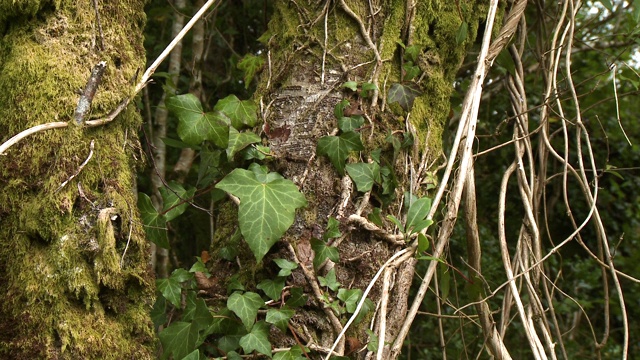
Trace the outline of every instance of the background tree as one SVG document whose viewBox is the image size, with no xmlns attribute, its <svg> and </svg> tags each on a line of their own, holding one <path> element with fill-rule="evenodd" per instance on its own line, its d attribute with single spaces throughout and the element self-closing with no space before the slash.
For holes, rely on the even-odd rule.
<svg viewBox="0 0 640 360">
<path fill-rule="evenodd" d="M 3 143 L 11 136 L 35 125 L 53 122 L 54 130 L 36 133 L 16 144 L 0 157 L 0 357 L 15 359 L 51 358 L 96 359 L 151 358 L 155 341 L 148 313 L 153 294 L 153 274 L 148 271 L 146 243 L 136 208 L 134 159 L 140 159 L 140 149 L 136 132 L 141 120 L 134 107 L 128 107 L 111 123 L 95 127 L 127 103 L 143 64 L 142 34 L 145 18 L 142 1 L 17 2 L 3 1 L 0 5 L 0 120 L 0 136 Z M 106 64 L 101 84 L 94 96 L 87 85 L 89 78 L 99 79 L 99 69 L 92 74 L 92 68 L 102 61 Z M 79 105 L 79 88 L 85 100 L 93 101 L 90 112 Z"/>
</svg>

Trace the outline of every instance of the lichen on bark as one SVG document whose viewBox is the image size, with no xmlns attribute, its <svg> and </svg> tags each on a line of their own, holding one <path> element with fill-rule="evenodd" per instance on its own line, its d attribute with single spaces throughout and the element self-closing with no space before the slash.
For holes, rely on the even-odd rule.
<svg viewBox="0 0 640 360">
<path fill-rule="evenodd" d="M 153 300 L 153 278 L 147 269 L 146 244 L 136 208 L 132 154 L 137 143 L 136 130 L 141 119 L 131 106 L 111 124 L 93 129 L 71 126 L 33 135 L 12 147 L 5 156 L 0 156 L 0 357 L 19 359 L 45 358 L 94 359 L 151 358 L 154 347 L 154 335 L 148 314 Z M 78 100 L 77 90 L 84 87 L 92 67 L 100 61 L 107 61 L 107 70 L 94 101 L 90 117 L 96 118 L 106 114 L 132 93 L 134 75 L 144 64 L 142 29 L 145 19 L 142 0 L 99 2 L 103 34 L 98 34 L 93 1 L 65 2 L 31 2 L 18 5 L 11 1 L 2 1 L 0 14 L 0 85 L 0 142 L 34 125 L 57 121 L 70 121 Z M 93 157 L 74 179 L 60 189 L 61 184 L 77 171 L 89 153 L 89 144 L 95 140 Z M 130 247 L 121 259 L 128 242 Z"/>
</svg>

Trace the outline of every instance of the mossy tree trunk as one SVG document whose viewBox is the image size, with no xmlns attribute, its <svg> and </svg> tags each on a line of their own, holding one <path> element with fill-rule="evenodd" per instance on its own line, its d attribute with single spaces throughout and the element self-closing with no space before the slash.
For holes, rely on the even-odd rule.
<svg viewBox="0 0 640 360">
<path fill-rule="evenodd" d="M 307 271 L 296 270 L 288 285 L 303 287 L 310 299 L 302 312 L 297 312 L 292 321 L 297 338 L 284 336 L 280 345 L 289 346 L 297 342 L 317 344 L 326 350 L 330 347 L 349 315 L 340 315 L 338 325 L 326 309 L 326 297 L 335 299 L 335 292 L 310 285 L 333 268 L 342 287 L 364 290 L 382 265 L 407 244 L 389 221 L 375 231 L 365 230 L 363 220 L 377 208 L 382 208 L 382 218 L 389 214 L 402 218 L 403 194 L 408 191 L 418 196 L 429 196 L 429 173 L 442 154 L 441 136 L 450 112 L 450 99 L 455 76 L 469 48 L 474 44 L 480 25 L 487 13 L 488 1 L 337 0 L 333 1 L 278 1 L 267 33 L 262 38 L 268 48 L 267 61 L 256 94 L 265 123 L 264 132 L 278 160 L 274 169 L 297 184 L 308 200 L 308 206 L 300 211 L 294 224 L 281 243 L 265 259 L 265 263 L 277 257 L 295 258 Z M 366 150 L 352 153 L 346 163 L 370 162 L 380 148 L 382 161 L 392 169 L 389 182 L 397 182 L 389 194 L 378 184 L 370 193 L 359 192 L 348 176 L 341 177 L 327 157 L 316 154 L 318 139 L 339 132 L 334 107 L 345 98 L 351 103 L 344 113 L 363 115 L 365 124 L 358 131 Z M 377 311 L 374 328 L 379 332 L 382 315 L 386 319 L 384 343 L 393 343 L 404 321 L 416 261 L 414 256 L 404 256 L 390 266 L 385 276 L 387 288 L 380 279 L 369 296 L 377 304 L 385 293 L 389 294 L 384 312 Z M 314 270 L 311 262 L 310 241 L 315 238 L 321 239 L 330 217 L 339 219 L 342 236 L 332 242 L 339 249 L 340 261 Z M 411 65 L 400 43 L 416 52 L 419 74 L 410 85 L 420 92 L 409 113 L 397 104 L 387 104 L 387 95 L 391 85 L 401 83 Z M 337 352 L 357 358 L 376 358 L 362 346 L 369 341 L 365 331 L 371 321 L 364 321 L 347 332 L 347 339 L 337 347 Z M 413 144 L 397 152 L 387 140 L 389 135 L 400 142 L 413 136 Z M 254 274 L 256 283 L 264 276 L 275 276 L 276 271 L 268 264 L 262 273 Z M 379 90 L 365 95 L 360 92 L 364 83 L 374 83 Z M 348 81 L 356 81 L 359 87 L 356 93 L 341 86 Z M 392 358 L 386 345 L 382 359 Z M 217 248 L 229 234 L 220 234 Z"/>
<path fill-rule="evenodd" d="M 91 129 L 74 125 L 35 134 L 13 146 L 0 160 L 0 357 L 16 359 L 143 359 L 152 357 L 155 341 L 148 314 L 153 300 L 154 279 L 148 268 L 147 247 L 136 210 L 134 158 L 141 158 L 136 134 L 140 119 L 134 106 L 129 106 L 112 123 Z M 34 125 L 57 121 L 71 121 L 79 98 L 78 90 L 84 88 L 94 65 L 105 60 L 107 67 L 87 120 L 103 117 L 132 94 L 137 72 L 145 66 L 142 35 L 145 19 L 142 0 L 98 1 L 96 10 L 93 1 L 23 1 L 1 0 L 0 8 L 0 142 Z M 91 159 L 73 179 L 60 189 L 61 184 L 77 172 L 89 154 L 92 140 L 95 144 Z"/>
</svg>

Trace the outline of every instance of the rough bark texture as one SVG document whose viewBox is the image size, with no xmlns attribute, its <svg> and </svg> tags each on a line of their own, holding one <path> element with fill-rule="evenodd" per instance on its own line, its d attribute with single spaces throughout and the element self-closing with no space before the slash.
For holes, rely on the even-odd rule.
<svg viewBox="0 0 640 360">
<path fill-rule="evenodd" d="M 133 158 L 140 153 L 136 133 L 140 120 L 134 106 L 130 106 L 111 124 L 91 129 L 75 126 L 38 133 L 20 142 L 0 158 L 0 357 L 16 359 L 141 359 L 153 357 L 154 335 L 148 315 L 152 303 L 154 279 L 147 266 L 147 247 L 136 209 Z M 101 33 L 93 1 L 24 1 L 1 0 L 0 8 L 0 142 L 34 125 L 55 121 L 70 121 L 79 97 L 78 90 L 84 88 L 92 67 L 100 61 L 106 61 L 107 69 L 94 100 L 90 118 L 98 118 L 107 114 L 121 101 L 131 95 L 136 72 L 144 66 L 144 51 L 141 36 L 145 20 L 142 1 L 98 1 Z M 89 153 L 91 140 L 96 142 L 93 156 L 79 174 L 63 188 L 58 187 L 76 172 Z"/>
<path fill-rule="evenodd" d="M 326 1 L 278 1 L 268 32 L 262 38 L 268 47 L 269 63 L 263 73 L 256 97 L 262 104 L 266 139 L 278 159 L 274 169 L 298 185 L 308 199 L 309 205 L 300 211 L 294 224 L 283 240 L 293 246 L 300 261 L 309 265 L 305 253 L 311 237 L 320 238 L 330 216 L 337 218 L 344 237 L 339 244 L 340 260 L 335 266 L 338 281 L 346 287 L 364 289 L 382 264 L 401 248 L 348 221 L 364 200 L 362 217 L 381 204 L 374 194 L 370 198 L 358 192 L 348 179 L 342 179 L 325 156 L 315 156 L 318 139 L 336 130 L 335 105 L 346 97 L 355 106 L 350 110 L 365 113 L 370 120 L 360 132 L 365 148 L 358 159 L 354 154 L 347 162 L 368 161 L 370 152 L 379 148 L 392 164 L 398 183 L 393 202 L 383 208 L 383 214 L 401 215 L 402 193 L 410 190 L 417 195 L 427 196 L 426 188 L 411 187 L 409 168 L 417 169 L 421 158 L 429 165 L 441 156 L 441 134 L 450 110 L 450 96 L 455 75 L 469 47 L 473 44 L 481 21 L 486 14 L 486 1 L 415 1 L 414 8 L 404 0 L 373 1 L 350 0 L 343 7 L 340 1 L 332 1 L 325 7 Z M 292 320 L 300 341 L 330 347 L 338 332 L 323 310 L 324 304 L 314 295 L 307 276 L 297 269 L 288 285 L 304 288 L 310 299 L 303 312 L 298 312 Z M 400 43 L 419 46 L 422 62 L 420 66 L 425 75 L 419 86 L 424 94 L 416 99 L 409 118 L 410 126 L 405 123 L 406 114 L 397 104 L 382 111 L 381 106 L 391 84 L 401 81 Z M 395 270 L 392 280 L 386 323 L 386 342 L 393 342 L 404 319 L 415 261 L 410 260 Z M 354 358 L 372 357 L 362 346 L 369 341 L 364 330 L 370 326 L 370 317 L 349 331 L 344 353 Z M 393 157 L 393 149 L 384 139 L 390 132 L 403 132 L 414 127 L 415 144 L 405 156 Z M 372 107 L 370 98 L 362 98 L 340 87 L 346 81 L 375 82 L 380 90 L 379 101 Z M 357 22 L 346 7 L 355 13 L 378 50 L 382 61 L 378 63 Z M 258 276 L 252 267 L 243 271 L 256 282 L 263 276 L 274 276 L 273 269 L 268 265 Z M 285 245 L 275 247 L 264 263 L 275 257 L 293 258 Z M 468 36 L 459 41 L 457 35 L 462 22 L 468 23 Z M 216 235 L 216 247 L 221 245 L 230 234 L 221 229 Z M 370 295 L 375 304 L 380 299 L 382 286 L 379 282 Z M 292 338 L 284 336 L 275 345 L 289 346 L 297 342 Z M 324 276 L 331 266 L 326 266 L 313 275 Z M 393 234 L 394 228 L 388 222 L 385 229 Z M 230 272 L 222 266 L 215 271 Z M 346 314 L 340 321 L 346 322 Z"/>
</svg>

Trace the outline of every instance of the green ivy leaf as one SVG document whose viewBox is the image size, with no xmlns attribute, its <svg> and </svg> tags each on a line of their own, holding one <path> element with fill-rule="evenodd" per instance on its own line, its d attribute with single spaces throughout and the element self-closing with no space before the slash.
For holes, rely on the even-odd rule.
<svg viewBox="0 0 640 360">
<path fill-rule="evenodd" d="M 291 275 L 292 271 L 298 267 L 297 263 L 284 259 L 274 259 L 274 261 L 280 268 L 281 269 L 278 274 L 279 277 L 286 277 L 290 275 Z"/>
<path fill-rule="evenodd" d="M 234 351 L 232 351 L 227 353 L 226 360 L 243 360 L 242 356 L 236 352 Z"/>
<path fill-rule="evenodd" d="M 251 329 L 256 319 L 259 308 L 263 306 L 264 302 L 258 294 L 251 292 L 247 292 L 243 294 L 236 292 L 227 299 L 227 307 L 239 317 L 248 331 Z"/>
<path fill-rule="evenodd" d="M 336 238 L 342 236 L 342 234 L 339 229 L 340 222 L 336 219 L 332 217 L 329 217 L 328 223 L 324 234 L 323 235 L 323 240 L 327 241 L 328 240 L 332 238 Z"/>
<path fill-rule="evenodd" d="M 228 335 L 221 337 L 218 341 L 218 348 L 225 353 L 234 352 L 240 348 L 239 342 L 243 335 Z"/>
<path fill-rule="evenodd" d="M 377 89 L 377 86 L 376 85 L 371 83 L 366 82 L 362 84 L 361 96 L 366 98 L 371 96 L 372 92 Z"/>
<path fill-rule="evenodd" d="M 419 46 L 415 45 L 411 45 L 411 46 L 406 47 L 404 51 L 404 57 L 405 61 L 417 62 L 419 54 L 420 54 L 421 50 Z"/>
<path fill-rule="evenodd" d="M 226 147 L 226 142 L 228 126 L 223 115 L 214 112 L 210 113 L 204 113 L 200 100 L 192 94 L 186 94 L 169 97 L 166 101 L 166 105 L 169 110 L 178 117 L 178 135 L 182 141 L 189 145 L 198 145 L 205 140 L 209 140 L 218 146 L 222 148 Z"/>
<path fill-rule="evenodd" d="M 397 103 L 406 111 L 410 110 L 416 97 L 422 94 L 414 85 L 407 84 L 393 83 L 388 92 L 387 102 L 390 104 Z"/>
<path fill-rule="evenodd" d="M 223 99 L 219 100 L 215 106 L 214 109 L 222 112 L 230 118 L 231 126 L 238 130 L 240 130 L 245 127 L 252 127 L 256 125 L 257 121 L 257 106 L 252 100 L 239 100 L 236 96 L 232 94 Z"/>
<path fill-rule="evenodd" d="M 355 116 L 347 117 L 343 117 L 339 119 L 338 120 L 338 125 L 339 129 L 345 132 L 350 131 L 354 131 L 360 128 L 364 125 L 364 119 L 363 117 L 358 115 L 353 115 Z"/>
<path fill-rule="evenodd" d="M 177 308 L 181 308 L 181 290 L 180 283 L 174 279 L 170 278 L 163 279 L 156 279 L 156 285 L 157 289 L 161 292 L 163 296 Z"/>
<path fill-rule="evenodd" d="M 191 322 L 178 321 L 173 323 L 168 327 L 162 331 L 158 335 L 163 347 L 163 352 L 162 359 L 166 359 L 172 355 L 174 359 L 182 359 L 189 354 L 202 343 L 198 330 L 198 327 Z"/>
<path fill-rule="evenodd" d="M 354 313 L 361 298 L 364 292 L 360 289 L 340 289 L 338 292 L 337 297 L 344 302 L 347 312 L 352 314 Z M 370 299 L 365 299 L 363 305 L 358 314 L 356 318 L 356 322 L 359 322 L 369 311 L 375 307 L 373 303 Z"/>
<path fill-rule="evenodd" d="M 360 151 L 364 150 L 359 134 L 353 131 L 349 131 L 337 136 L 327 136 L 323 137 L 318 140 L 317 151 L 318 155 L 326 155 L 330 160 L 340 175 L 344 175 L 345 162 L 348 156 L 351 151 Z"/>
<path fill-rule="evenodd" d="M 336 119 L 340 119 L 345 116 L 344 115 L 344 109 L 347 108 L 350 104 L 348 100 L 344 99 L 339 102 L 338 102 L 334 108 L 334 115 Z"/>
<path fill-rule="evenodd" d="M 274 175 L 268 175 L 264 178 L 265 182 L 259 181 L 254 171 L 242 169 L 235 169 L 218 183 L 216 187 L 234 195 L 240 199 L 238 218 L 241 232 L 259 262 L 269 250 L 280 238 L 293 223 L 296 209 L 306 206 L 307 202 L 294 183 L 289 180 L 278 178 Z"/>
<path fill-rule="evenodd" d="M 313 261 L 314 268 L 318 268 L 327 258 L 334 262 L 339 262 L 339 253 L 338 249 L 332 246 L 327 246 L 324 241 L 313 238 L 310 240 L 313 251 L 316 253 Z"/>
<path fill-rule="evenodd" d="M 335 268 L 333 268 L 328 272 L 326 277 L 318 276 L 318 279 L 321 287 L 327 287 L 333 291 L 337 291 L 339 288 L 341 284 L 337 281 L 335 272 Z"/>
<path fill-rule="evenodd" d="M 244 74 L 245 89 L 248 89 L 251 82 L 255 76 L 256 73 L 262 68 L 264 63 L 264 59 L 260 56 L 256 56 L 252 54 L 247 54 L 237 65 L 238 69 L 243 71 L 245 75 Z"/>
<path fill-rule="evenodd" d="M 278 277 L 275 279 L 266 279 L 260 282 L 256 287 L 261 290 L 270 298 L 275 301 L 279 300 L 283 289 L 285 284 L 284 278 Z"/>
<path fill-rule="evenodd" d="M 163 211 L 165 219 L 167 222 L 174 219 L 183 213 L 187 208 L 189 204 L 185 200 L 192 198 L 195 193 L 195 187 L 187 191 L 181 184 L 175 181 L 170 181 L 167 185 L 160 188 L 159 191 L 163 200 Z"/>
<path fill-rule="evenodd" d="M 373 162 L 374 163 L 364 163 L 346 164 L 346 171 L 356 184 L 358 191 L 362 192 L 366 192 L 370 191 L 375 183 L 381 183 L 380 167 L 377 163 Z"/>
<path fill-rule="evenodd" d="M 285 333 L 288 326 L 288 321 L 294 316 L 294 311 L 289 309 L 268 309 L 266 317 L 266 322 L 274 325 Z"/>
<path fill-rule="evenodd" d="M 258 143 L 262 140 L 259 136 L 252 132 L 244 132 L 240 133 L 234 128 L 229 128 L 229 137 L 228 146 L 226 151 L 228 160 L 229 159 L 230 161 L 237 152 L 254 143 Z"/>
<path fill-rule="evenodd" d="M 234 334 L 240 331 L 244 331 L 243 327 L 239 327 L 233 316 L 233 312 L 226 308 L 222 308 L 213 318 L 207 331 L 208 334 Z M 238 348 L 237 344 L 236 347 L 224 351 L 229 352 L 227 351 L 233 350 Z"/>
<path fill-rule="evenodd" d="M 420 75 L 422 71 L 421 70 L 419 66 L 413 64 L 413 62 L 409 61 L 410 62 L 406 62 L 403 66 L 404 74 L 404 79 L 405 81 L 409 81 Z"/>
<path fill-rule="evenodd" d="M 149 196 L 143 193 L 139 193 L 138 202 L 138 206 L 145 231 L 146 234 L 150 241 L 163 248 L 167 249 L 170 247 L 167 235 L 166 221 L 164 216 L 160 215 L 153 205 Z"/>
<path fill-rule="evenodd" d="M 259 321 L 252 328 L 250 333 L 242 337 L 239 342 L 243 349 L 245 354 L 249 354 L 254 351 L 256 351 L 269 357 L 270 358 L 272 357 L 271 348 L 271 344 L 268 337 L 269 333 L 269 325 L 263 321 Z"/>
<path fill-rule="evenodd" d="M 196 311 L 197 304 L 196 303 L 196 295 L 195 291 L 187 291 L 185 298 L 185 305 L 181 320 L 184 321 L 192 321 L 195 315 Z"/>
<path fill-rule="evenodd" d="M 367 344 L 367 349 L 368 351 L 377 352 L 378 348 L 378 337 L 372 330 L 368 329 L 364 330 L 369 337 L 369 341 Z"/>
<path fill-rule="evenodd" d="M 383 223 L 381 215 L 381 209 L 379 208 L 374 208 L 372 212 L 367 216 L 367 219 L 376 225 L 380 227 L 383 227 Z"/>
<path fill-rule="evenodd" d="M 200 358 L 200 354 L 199 350 L 196 349 L 191 353 L 184 357 L 182 360 L 199 360 Z"/>
<path fill-rule="evenodd" d="M 161 138 L 162 142 L 167 146 L 181 149 L 188 148 L 199 148 L 198 146 L 194 146 L 190 145 L 187 144 L 182 141 L 170 138 Z"/>
<path fill-rule="evenodd" d="M 166 323 L 167 319 L 166 312 L 166 298 L 163 296 L 159 296 L 156 300 L 153 308 L 150 314 L 152 320 L 156 331 L 158 327 Z"/>
<path fill-rule="evenodd" d="M 191 273 L 200 272 L 205 274 L 207 278 L 211 277 L 211 275 L 208 269 L 201 259 L 201 257 L 196 257 L 196 261 L 192 266 L 189 271 Z"/>
<path fill-rule="evenodd" d="M 273 360 L 306 360 L 306 357 L 303 356 L 303 352 L 301 347 L 298 345 L 291 347 L 291 349 L 287 351 L 274 354 Z"/>
<path fill-rule="evenodd" d="M 287 300 L 285 304 L 290 308 L 294 308 L 306 305 L 308 299 L 304 292 L 302 288 L 294 287 L 289 290 L 290 294 L 290 296 Z"/>
<path fill-rule="evenodd" d="M 343 84 L 342 87 L 347 88 L 355 92 L 356 90 L 357 92 L 357 82 L 353 81 L 348 81 Z"/>
</svg>

